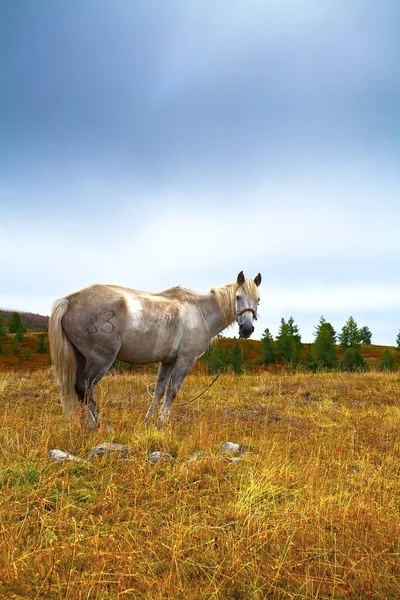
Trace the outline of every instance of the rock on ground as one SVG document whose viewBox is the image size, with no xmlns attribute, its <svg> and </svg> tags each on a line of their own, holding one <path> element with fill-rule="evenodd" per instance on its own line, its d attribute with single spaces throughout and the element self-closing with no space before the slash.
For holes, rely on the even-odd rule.
<svg viewBox="0 0 400 600">
<path fill-rule="evenodd" d="M 238 455 L 247 453 L 249 450 L 247 446 L 241 445 L 228 441 L 223 444 L 219 447 L 219 452 L 224 453 L 228 453 L 232 455 Z"/>
<path fill-rule="evenodd" d="M 121 458 L 127 458 L 128 454 L 133 454 L 132 451 L 130 453 L 127 446 L 122 444 L 114 443 L 102 443 L 97 446 L 91 450 L 88 456 L 89 459 L 93 459 L 96 456 L 102 456 L 106 454 L 117 453 L 121 454 Z"/>
<path fill-rule="evenodd" d="M 165 462 L 173 464 L 175 463 L 175 460 L 170 453 L 158 450 L 153 452 L 148 456 L 148 460 L 151 464 L 155 464 L 159 462 Z"/>
<path fill-rule="evenodd" d="M 67 452 L 57 449 L 53 449 L 48 452 L 48 454 L 49 458 L 54 461 L 60 462 L 69 461 L 79 461 L 83 460 Z"/>
</svg>

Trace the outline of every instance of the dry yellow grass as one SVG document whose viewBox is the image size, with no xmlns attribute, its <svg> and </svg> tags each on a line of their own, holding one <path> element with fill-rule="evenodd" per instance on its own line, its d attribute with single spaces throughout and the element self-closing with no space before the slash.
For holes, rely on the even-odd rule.
<svg viewBox="0 0 400 600">
<path fill-rule="evenodd" d="M 149 401 L 145 387 L 155 376 L 131 374 L 104 377 L 98 388 L 98 398 L 114 426 L 113 433 L 87 433 L 77 418 L 68 423 L 62 418 L 56 387 L 49 369 L 28 373 L 0 373 L 0 598 L 92 600 L 141 599 L 334 599 L 347 598 L 400 599 L 400 547 L 399 473 L 400 381 L 397 374 L 319 374 L 222 376 L 211 391 L 194 404 L 174 409 L 170 431 L 159 431 L 142 423 Z M 84 457 L 93 446 L 107 440 L 126 444 L 137 453 L 130 461 L 122 462 L 112 455 L 81 463 L 52 463 L 47 456 L 48 449 L 59 448 Z M 235 465 L 217 452 L 220 444 L 228 440 L 250 446 L 252 452 Z M 204 388 L 209 378 L 192 374 L 185 382 L 179 400 L 188 398 Z M 148 464 L 147 457 L 152 450 L 168 450 L 176 459 L 176 464 Z M 196 460 L 187 460 L 200 451 Z"/>
</svg>

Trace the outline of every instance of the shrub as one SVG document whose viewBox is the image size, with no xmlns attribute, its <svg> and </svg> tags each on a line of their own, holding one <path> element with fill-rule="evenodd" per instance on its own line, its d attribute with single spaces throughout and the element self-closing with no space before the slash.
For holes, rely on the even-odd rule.
<svg viewBox="0 0 400 600">
<path fill-rule="evenodd" d="M 390 351 L 386 349 L 383 355 L 380 365 L 380 369 L 383 371 L 388 371 L 392 372 L 396 370 L 396 362 L 394 357 Z"/>
<path fill-rule="evenodd" d="M 343 371 L 367 371 L 367 366 L 358 349 L 354 348 L 347 348 L 344 353 L 344 355 L 340 365 Z"/>
</svg>

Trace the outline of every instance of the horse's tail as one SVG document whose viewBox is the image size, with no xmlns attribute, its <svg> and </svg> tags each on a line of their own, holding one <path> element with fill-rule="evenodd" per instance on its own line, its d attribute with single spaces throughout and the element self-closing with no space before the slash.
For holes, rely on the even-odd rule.
<svg viewBox="0 0 400 600">
<path fill-rule="evenodd" d="M 63 298 L 54 303 L 49 321 L 49 332 L 50 350 L 55 372 L 60 386 L 62 407 L 65 415 L 68 416 L 74 409 L 76 405 L 76 393 L 75 388 L 77 367 L 75 351 L 73 346 L 63 330 L 61 321 L 69 306 L 69 299 Z"/>
</svg>

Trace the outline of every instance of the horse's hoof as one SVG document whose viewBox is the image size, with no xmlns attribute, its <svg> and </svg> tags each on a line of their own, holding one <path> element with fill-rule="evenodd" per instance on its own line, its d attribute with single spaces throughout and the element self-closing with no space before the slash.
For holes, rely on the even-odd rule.
<svg viewBox="0 0 400 600">
<path fill-rule="evenodd" d="M 97 421 L 92 411 L 89 411 L 88 420 L 88 427 L 90 431 L 92 431 L 96 428 L 97 422 Z"/>
<path fill-rule="evenodd" d="M 157 427 L 159 430 L 165 428 L 169 423 L 169 417 L 164 417 L 160 416 L 157 421 Z"/>
</svg>

